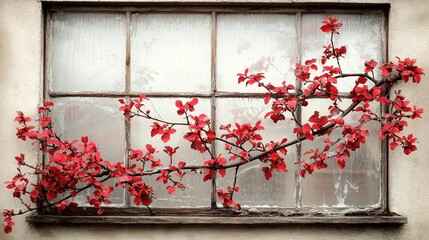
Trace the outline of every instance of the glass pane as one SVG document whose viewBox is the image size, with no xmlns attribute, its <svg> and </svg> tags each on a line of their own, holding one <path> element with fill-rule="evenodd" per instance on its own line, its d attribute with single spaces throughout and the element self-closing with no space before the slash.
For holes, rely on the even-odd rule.
<svg viewBox="0 0 429 240">
<path fill-rule="evenodd" d="M 297 50 L 295 20 L 295 15 L 257 14 L 248 14 L 244 15 L 240 14 L 233 15 L 227 14 L 219 14 L 218 19 L 217 44 L 217 88 L 219 91 L 240 92 L 259 92 L 264 91 L 256 86 L 247 87 L 243 84 L 238 85 L 237 80 L 237 73 L 242 73 L 247 67 L 252 72 L 265 72 L 266 81 L 278 84 L 285 80 L 292 84 L 296 83 L 293 71 L 293 67 L 297 60 Z"/>
<path fill-rule="evenodd" d="M 353 153 L 351 150 L 351 157 L 345 160 L 347 165 L 343 170 L 338 167 L 335 159 L 329 159 L 326 163 L 329 167 L 321 170 L 315 169 L 311 175 L 306 175 L 305 179 L 301 179 L 302 189 L 302 206 L 309 206 L 344 207 L 378 207 L 380 203 L 381 171 L 381 142 L 378 138 L 379 123 L 375 122 L 371 122 L 366 124 L 370 131 L 370 135 L 367 139 L 367 143 Z M 303 121 L 307 120 L 314 111 L 318 111 L 325 116 L 328 111 L 328 107 L 331 101 L 324 99 L 310 101 L 308 106 L 303 109 Z M 323 146 L 322 140 L 326 137 L 320 137 L 311 142 L 305 140 L 302 144 L 303 148 L 303 153 L 308 150 Z M 352 113 L 345 118 L 354 126 L 358 125 L 359 118 L 360 114 Z M 333 141 L 342 136 L 339 130 L 335 130 L 331 134 Z M 343 100 L 340 106 L 344 109 L 351 104 L 351 100 Z M 371 107 L 372 112 L 379 113 L 381 108 L 377 103 Z"/>
<path fill-rule="evenodd" d="M 119 92 L 124 91 L 125 73 L 126 35 L 125 14 L 78 13 L 54 13 L 52 17 L 52 44 L 51 48 L 52 52 L 51 67 L 51 90 L 56 91 L 74 92 L 83 91 L 110 91 Z"/>
<path fill-rule="evenodd" d="M 178 92 L 201 91 L 210 91 L 211 82 L 211 15 L 207 14 L 134 14 L 132 18 L 131 57 L 131 87 L 132 91 L 154 92 Z"/>
<path fill-rule="evenodd" d="M 124 118 L 118 110 L 119 104 L 116 99 L 98 98 L 54 98 L 55 107 L 52 112 L 54 124 L 54 130 L 61 134 L 62 138 L 70 140 L 76 139 L 80 140 L 81 136 L 88 136 L 89 140 L 94 142 L 97 146 L 103 158 L 112 162 L 123 162 L 125 157 L 125 129 Z M 113 205 L 124 205 L 124 192 L 122 188 L 117 188 L 111 195 L 110 199 Z M 83 206 L 86 201 L 86 195 L 92 192 L 88 191 L 81 195 L 76 196 L 75 200 Z M 114 186 L 114 181 L 109 181 L 106 183 Z"/>
<path fill-rule="evenodd" d="M 296 148 L 293 146 L 288 149 L 288 153 L 286 157 L 287 173 L 279 172 L 275 172 L 270 180 L 266 180 L 261 169 L 263 165 L 268 165 L 257 160 L 252 163 L 242 165 L 239 169 L 237 180 L 237 184 L 240 188 L 240 192 L 234 193 L 234 199 L 244 207 L 295 207 L 295 182 L 294 163 L 296 160 Z M 264 119 L 265 113 L 270 110 L 270 106 L 265 105 L 262 99 L 247 99 L 230 98 L 226 99 L 217 99 L 217 125 L 232 123 L 233 127 L 235 122 L 242 124 L 247 123 L 255 124 L 257 121 L 262 120 L 261 124 L 266 129 L 260 132 L 264 143 L 271 141 L 281 141 L 284 137 L 290 140 L 294 139 L 293 131 L 294 123 L 290 120 L 278 122 L 278 124 L 274 124 L 270 119 Z M 218 177 L 218 188 L 226 188 L 233 185 L 234 179 L 235 167 L 227 170 L 225 178 Z M 218 153 L 228 156 L 223 143 L 217 143 Z M 226 132 L 220 131 L 220 135 Z"/>
<path fill-rule="evenodd" d="M 339 29 L 340 33 L 334 36 L 334 44 L 337 48 L 343 45 L 347 46 L 347 52 L 344 59 L 339 59 L 343 73 L 363 73 L 364 68 L 364 62 L 373 59 L 379 63 L 382 61 L 382 30 L 382 21 L 383 17 L 381 14 L 347 15 L 335 14 L 331 16 L 338 19 L 344 25 Z M 320 58 L 323 54 L 323 46 L 330 44 L 330 34 L 324 33 L 320 30 L 321 23 L 327 14 L 304 14 L 302 18 L 302 58 L 303 62 L 309 59 L 316 58 Z M 339 81 L 337 86 L 340 92 L 349 92 L 354 86 L 356 78 L 351 77 Z M 328 66 L 330 65 L 337 66 L 336 60 L 332 59 L 325 64 Z M 321 73 L 320 68 L 317 74 Z"/>
<path fill-rule="evenodd" d="M 191 143 L 183 139 L 184 134 L 190 130 L 185 126 L 175 126 L 177 132 L 172 135 L 170 141 L 164 144 L 159 135 L 151 137 L 150 133 L 153 121 L 141 118 L 133 118 L 131 121 L 131 145 L 133 149 L 141 149 L 146 152 L 145 144 L 150 144 L 159 151 L 155 156 L 161 159 L 161 163 L 165 166 L 168 166 L 170 161 L 168 155 L 163 152 L 164 146 L 179 147 L 176 154 L 173 157 L 173 164 L 183 161 L 190 165 L 201 165 L 206 160 L 210 159 L 209 153 L 203 154 L 190 148 Z M 178 188 L 172 195 L 168 194 L 166 187 L 171 184 L 164 185 L 162 182 L 155 181 L 158 175 L 154 176 L 149 176 L 144 179 L 150 186 L 154 187 L 157 197 L 153 202 L 151 206 L 160 207 L 206 207 L 210 206 L 211 182 L 202 182 L 203 175 L 188 172 L 183 178 L 186 188 L 183 192 Z M 175 99 L 171 98 L 152 98 L 146 105 L 150 111 L 152 116 L 166 121 L 185 122 L 183 116 L 178 116 L 176 112 Z M 192 114 L 197 115 L 204 113 L 210 117 L 210 102 L 206 99 L 199 99 L 199 102 Z M 151 166 L 145 166 L 148 171 Z M 189 99 L 183 99 L 183 101 L 189 101 Z"/>
</svg>

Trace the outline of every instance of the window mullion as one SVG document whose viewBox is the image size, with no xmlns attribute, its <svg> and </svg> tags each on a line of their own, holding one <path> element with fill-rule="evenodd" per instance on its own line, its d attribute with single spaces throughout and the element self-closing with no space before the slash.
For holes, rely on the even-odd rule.
<svg viewBox="0 0 429 240">
<path fill-rule="evenodd" d="M 216 99 L 215 94 L 217 90 L 216 77 L 216 53 L 217 21 L 217 17 L 216 12 L 212 12 L 211 19 L 212 24 L 211 25 L 211 63 L 211 117 L 212 121 L 211 123 L 211 127 L 214 131 L 216 128 Z M 211 204 L 211 208 L 217 208 L 217 201 L 216 184 L 217 170 L 213 175 L 212 181 Z M 211 150 L 214 155 L 217 155 L 217 151 L 215 142 L 211 142 Z"/>
<path fill-rule="evenodd" d="M 128 96 L 130 92 L 130 64 L 131 42 L 131 14 L 130 12 L 126 12 L 126 50 L 125 73 L 125 92 Z M 126 152 L 125 160 L 125 166 L 129 166 L 128 152 L 131 146 L 131 136 L 130 121 L 124 118 L 125 128 L 125 154 Z M 130 206 L 130 196 L 127 190 L 124 194 L 125 198 L 125 206 L 128 207 Z M 131 101 L 131 97 L 127 96 L 125 101 L 130 102 Z"/>
<path fill-rule="evenodd" d="M 51 78 L 51 70 L 52 50 L 51 46 L 52 42 L 52 36 L 53 32 L 52 25 L 52 13 L 47 11 L 45 25 L 46 37 L 45 36 L 44 54 L 44 69 L 43 88 L 44 86 L 43 93 L 43 98 L 48 101 L 52 100 L 51 99 L 50 92 L 50 87 L 52 79 Z M 45 165 L 47 157 L 47 155 L 46 154 L 42 154 L 42 165 Z"/>
<path fill-rule="evenodd" d="M 380 205 L 381 209 L 389 209 L 388 198 L 388 174 L 389 152 L 388 139 L 383 139 L 381 145 L 381 166 L 380 193 Z M 382 40 L 381 44 L 382 48 L 382 61 L 383 63 L 387 62 L 388 56 L 388 40 L 387 42 L 388 22 L 386 17 L 382 17 Z M 380 106 L 380 111 L 382 114 L 389 113 L 388 106 Z"/>
<path fill-rule="evenodd" d="M 302 207 L 302 199 L 301 182 L 301 178 L 299 173 L 301 169 L 301 164 L 295 164 L 295 179 L 296 187 L 295 191 L 296 205 L 297 210 Z M 301 60 L 302 54 L 301 36 L 302 30 L 302 13 L 297 11 L 296 18 L 296 25 L 297 47 L 297 55 L 298 57 L 297 62 L 301 63 L 302 59 Z M 301 105 L 298 105 L 295 114 L 297 118 L 296 120 L 300 123 L 302 122 L 302 110 Z M 296 144 L 296 161 L 299 161 L 302 155 L 302 148 L 301 144 Z M 301 92 L 302 84 L 297 77 L 295 82 L 297 94 L 300 90 Z M 295 127 L 300 127 L 297 123 Z"/>
<path fill-rule="evenodd" d="M 130 65 L 131 45 L 131 12 L 126 12 L 126 60 L 125 65 L 125 90 L 126 94 L 129 94 L 130 92 Z"/>
</svg>

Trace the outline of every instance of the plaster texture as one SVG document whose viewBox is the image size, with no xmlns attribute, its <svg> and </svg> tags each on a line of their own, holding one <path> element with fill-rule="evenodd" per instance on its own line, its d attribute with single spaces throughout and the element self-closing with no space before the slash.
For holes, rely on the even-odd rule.
<svg viewBox="0 0 429 240">
<path fill-rule="evenodd" d="M 23 217 L 15 217 L 16 225 L 13 232 L 7 236 L 0 230 L 0 239 L 23 240 L 48 240 L 149 239 L 313 239 L 386 239 L 429 239 L 429 187 L 428 161 L 429 151 L 429 133 L 428 114 L 425 112 L 423 120 L 412 122 L 408 130 L 418 136 L 418 151 L 408 156 L 399 151 L 389 152 L 389 194 L 388 201 L 391 210 L 408 217 L 409 223 L 402 226 L 366 225 L 361 226 L 323 225 L 291 225 L 276 227 L 205 226 L 159 226 L 71 225 L 67 226 L 31 225 L 25 222 Z M 18 109 L 35 118 L 36 114 L 36 107 L 41 100 L 42 92 L 42 20 L 42 3 L 51 1 L 23 0 L 0 0 L 0 133 L 0 183 L 11 179 L 15 173 L 15 156 L 21 152 L 25 153 L 27 158 L 37 162 L 38 150 L 16 139 L 14 118 Z M 395 56 L 418 58 L 418 65 L 429 71 L 429 0 L 393 0 L 389 1 L 353 0 L 273 0 L 251 1 L 254 2 L 289 2 L 392 3 L 389 19 L 389 46 L 388 50 L 389 60 L 394 60 Z M 429 90 L 429 79 L 426 75 L 420 85 L 409 84 L 401 87 L 404 95 L 408 96 L 416 105 L 429 110 L 428 94 Z M 18 203 L 3 185 L 0 189 L 0 209 L 18 207 Z M 98 2 L 138 2 L 131 0 L 113 1 L 107 0 Z M 222 0 L 206 1 L 198 0 L 192 2 L 227 2 Z M 153 0 L 153 2 L 167 2 L 164 0 Z"/>
</svg>

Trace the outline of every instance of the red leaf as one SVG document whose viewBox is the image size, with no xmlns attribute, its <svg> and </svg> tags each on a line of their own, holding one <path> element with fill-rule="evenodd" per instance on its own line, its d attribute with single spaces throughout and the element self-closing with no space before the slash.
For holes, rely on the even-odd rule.
<svg viewBox="0 0 429 240">
<path fill-rule="evenodd" d="M 224 168 L 222 168 L 218 170 L 218 172 L 223 178 L 226 174 L 226 169 Z"/>
<path fill-rule="evenodd" d="M 391 150 L 394 150 L 398 145 L 399 144 L 395 142 L 391 142 L 390 145 Z"/>
<path fill-rule="evenodd" d="M 171 194 L 175 192 L 175 187 L 173 186 L 168 186 L 167 189 L 168 193 Z"/>
<path fill-rule="evenodd" d="M 104 209 L 100 208 L 97 212 L 98 215 L 102 215 L 102 214 L 104 211 Z"/>
<path fill-rule="evenodd" d="M 301 170 L 300 171 L 300 175 L 303 179 L 304 177 L 305 179 L 306 169 L 303 169 Z"/>
<path fill-rule="evenodd" d="M 307 166 L 306 164 L 306 169 L 309 174 L 313 174 L 312 173 L 314 170 L 314 164 L 308 164 Z"/>
<path fill-rule="evenodd" d="M 345 161 L 342 159 L 341 159 L 337 161 L 337 164 L 342 170 L 345 166 Z"/>
<path fill-rule="evenodd" d="M 142 205 L 147 206 L 149 206 L 151 204 L 152 200 L 149 198 L 145 198 L 141 199 L 141 201 Z"/>
<path fill-rule="evenodd" d="M 317 161 L 316 164 L 317 169 L 321 169 L 326 168 L 329 166 L 323 161 Z"/>
<path fill-rule="evenodd" d="M 266 93 L 266 98 L 265 96 L 264 102 L 266 105 L 270 102 L 271 98 L 271 94 L 270 93 Z"/>
<path fill-rule="evenodd" d="M 164 133 L 161 138 L 161 140 L 165 143 L 169 141 L 170 139 L 170 134 L 168 133 Z"/>
<path fill-rule="evenodd" d="M 194 98 L 188 103 L 193 106 L 197 104 L 198 104 L 198 98 Z"/>
<path fill-rule="evenodd" d="M 50 191 L 47 193 L 47 199 L 50 201 L 56 198 L 57 196 L 58 195 L 54 192 Z"/>
<path fill-rule="evenodd" d="M 272 173 L 270 169 L 267 167 L 263 167 L 262 170 L 264 172 L 266 180 L 268 180 L 272 177 Z"/>
<path fill-rule="evenodd" d="M 205 182 L 212 179 L 213 177 L 213 170 L 210 170 L 206 172 L 203 178 L 203 182 Z"/>
<path fill-rule="evenodd" d="M 44 107 L 53 107 L 54 105 L 55 104 L 51 101 L 45 101 L 44 103 Z"/>
<path fill-rule="evenodd" d="M 178 164 L 178 169 L 182 169 L 184 166 L 185 168 L 186 162 L 180 161 Z"/>
<path fill-rule="evenodd" d="M 141 202 L 141 200 L 137 197 L 136 196 L 133 200 L 133 202 L 137 205 L 139 205 Z"/>
<path fill-rule="evenodd" d="M 11 232 L 12 232 L 12 228 L 11 227 L 7 225 L 7 226 L 4 227 L 4 232 L 7 234 Z"/>
<path fill-rule="evenodd" d="M 32 199 L 37 199 L 39 195 L 39 191 L 37 190 L 35 190 L 31 192 L 30 195 Z"/>
</svg>

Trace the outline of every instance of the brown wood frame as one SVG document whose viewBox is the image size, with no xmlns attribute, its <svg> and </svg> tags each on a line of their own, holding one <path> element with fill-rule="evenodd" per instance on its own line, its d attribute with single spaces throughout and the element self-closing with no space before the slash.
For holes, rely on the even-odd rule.
<svg viewBox="0 0 429 240">
<path fill-rule="evenodd" d="M 44 95 L 46 99 L 62 97 L 108 97 L 112 98 L 123 97 L 129 100 L 133 97 L 137 97 L 140 93 L 130 92 L 130 21 L 132 12 L 147 12 L 212 13 L 212 41 L 211 78 L 211 93 L 167 93 L 159 92 L 145 93 L 149 97 L 159 98 L 166 97 L 194 97 L 209 98 L 213 101 L 217 98 L 261 98 L 261 93 L 216 92 L 216 18 L 218 13 L 235 13 L 239 14 L 254 13 L 275 13 L 296 14 L 297 28 L 299 61 L 301 61 L 300 30 L 302 13 L 344 13 L 353 14 L 382 13 L 384 17 L 383 46 L 383 62 L 387 60 L 387 24 L 389 4 L 319 4 L 305 3 L 301 4 L 281 3 L 264 4 L 254 3 L 223 3 L 215 4 L 177 3 L 173 4 L 163 3 L 133 3 L 115 4 L 79 2 L 75 3 L 57 1 L 53 3 L 44 3 L 45 19 L 44 72 Z M 120 93 L 114 92 L 81 92 L 77 93 L 71 92 L 53 92 L 49 90 L 50 64 L 50 45 L 51 13 L 56 11 L 77 12 L 124 12 L 127 17 L 127 30 L 125 91 Z M 405 223 L 407 218 L 401 217 L 366 217 L 362 218 L 350 217 L 358 220 L 352 220 L 348 217 L 338 217 L 334 219 L 323 220 L 327 217 L 311 217 L 295 219 L 290 218 L 290 215 L 305 215 L 320 214 L 317 210 L 302 208 L 299 194 L 297 194 L 297 209 L 288 209 L 293 213 L 288 215 L 290 220 L 251 220 L 247 218 L 249 222 L 258 223 L 315 223 L 319 222 L 330 223 L 383 223 Z M 388 212 L 387 195 L 387 143 L 383 141 L 382 158 L 381 202 L 379 208 L 371 209 L 358 209 L 354 212 L 365 215 L 380 215 Z M 119 217 L 105 217 L 104 221 L 96 217 L 92 220 L 87 216 L 80 218 L 39 215 L 27 217 L 27 221 L 34 222 L 78 223 L 97 222 L 115 223 L 130 222 Z M 168 212 L 173 215 L 176 213 L 189 215 L 195 215 L 197 212 L 203 216 L 232 216 L 221 211 L 198 209 L 175 209 Z M 129 196 L 125 193 L 125 208 L 106 210 L 107 215 L 117 215 L 118 211 L 127 215 L 146 215 L 141 208 L 130 208 Z M 202 221 L 190 218 L 189 223 L 213 223 L 246 224 L 246 220 L 232 220 L 224 222 L 215 220 L 219 217 L 209 217 Z M 134 223 L 179 223 L 176 221 L 171 221 L 163 217 L 157 220 L 152 216 L 149 221 L 141 218 L 130 220 Z M 126 149 L 130 147 L 130 126 L 128 121 L 124 121 L 126 132 Z M 211 197 L 212 201 L 212 208 L 216 208 L 216 194 L 214 185 Z M 81 215 L 93 214 L 91 210 L 82 208 L 77 212 Z M 300 179 L 298 167 L 295 171 L 298 192 Z M 344 209 L 332 208 L 330 212 L 344 214 Z M 212 119 L 216 119 L 216 112 L 212 106 Z M 297 146 L 297 154 L 301 155 L 301 148 Z M 296 87 L 301 88 L 298 80 Z M 297 115 L 301 115 L 300 108 Z M 217 184 L 214 178 L 213 185 Z M 180 223 L 185 218 L 181 217 Z M 282 212 L 279 208 L 276 212 Z M 267 215 L 262 213 L 258 216 Z M 156 211 L 165 212 L 160 209 Z"/>
<path fill-rule="evenodd" d="M 343 225 L 376 224 L 393 224 L 395 225 L 407 223 L 407 218 L 402 216 L 334 216 L 330 217 L 316 216 L 299 216 L 277 217 L 241 217 L 233 216 L 231 217 L 201 216 L 128 216 L 72 216 L 46 215 L 42 216 L 29 216 L 25 218 L 27 222 L 42 224 L 108 224 L 131 225 L 141 224 L 150 225 L 165 225 L 169 224 L 176 225 L 191 225 L 189 224 L 208 225 L 212 226 L 215 225 L 256 225 L 260 226 L 267 225 L 304 224 L 339 224 Z"/>
</svg>

